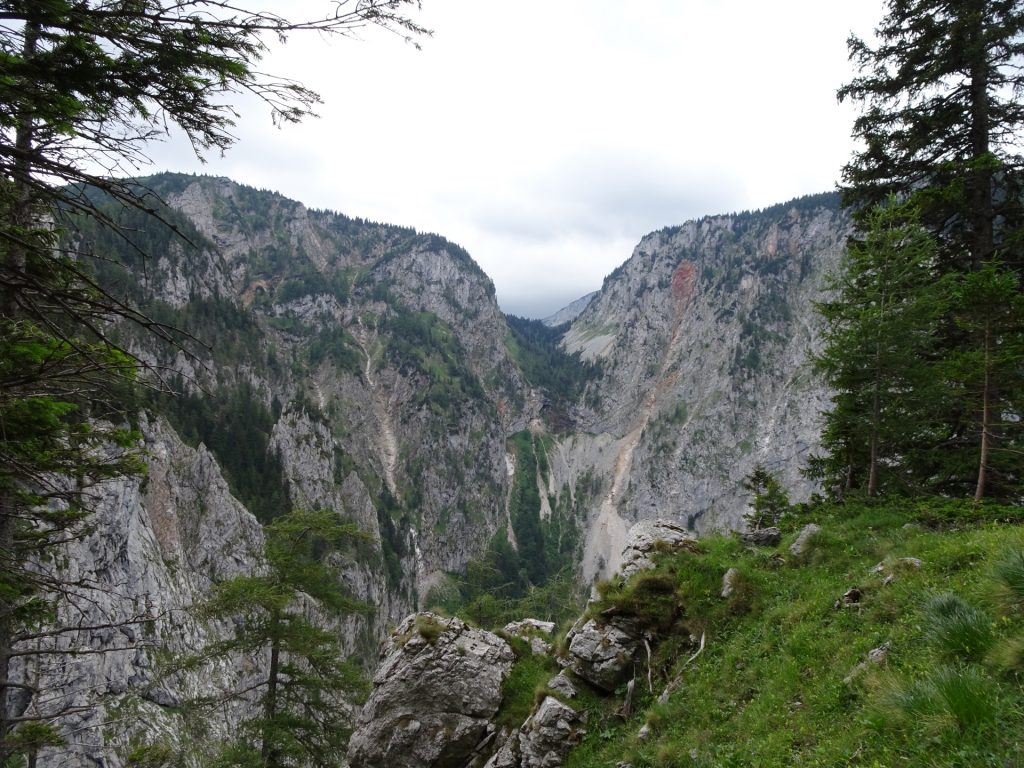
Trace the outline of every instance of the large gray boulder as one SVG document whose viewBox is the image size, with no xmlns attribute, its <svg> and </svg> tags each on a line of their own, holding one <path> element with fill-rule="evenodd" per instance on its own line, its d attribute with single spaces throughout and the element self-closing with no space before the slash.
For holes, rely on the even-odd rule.
<svg viewBox="0 0 1024 768">
<path fill-rule="evenodd" d="M 382 661 L 373 679 L 373 691 L 358 717 L 356 730 L 351 739 L 347 759 L 353 768 L 455 768 L 480 763 L 493 748 L 495 728 L 490 722 L 501 704 L 501 686 L 515 662 L 512 648 L 495 634 L 471 627 L 457 618 L 445 618 L 429 612 L 409 616 L 403 621 L 382 650 Z"/>
<path fill-rule="evenodd" d="M 602 622 L 592 619 L 572 629 L 568 636 L 568 654 L 560 662 L 581 678 L 604 691 L 611 692 L 633 677 L 634 661 L 642 646 L 643 638 L 641 633 L 629 618 L 616 616 Z"/>
<path fill-rule="evenodd" d="M 559 768 L 563 766 L 571 748 L 579 742 L 584 734 L 581 715 L 571 708 L 552 696 L 547 696 L 533 714 L 527 719 L 519 730 L 511 734 L 495 755 L 488 762 L 484 768 Z"/>
</svg>

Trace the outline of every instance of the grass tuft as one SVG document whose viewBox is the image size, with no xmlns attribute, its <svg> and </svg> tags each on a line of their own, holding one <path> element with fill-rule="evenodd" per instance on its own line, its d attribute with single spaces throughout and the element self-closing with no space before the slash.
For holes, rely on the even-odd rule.
<svg viewBox="0 0 1024 768">
<path fill-rule="evenodd" d="M 1000 597 L 1003 603 L 1008 609 L 1020 611 L 1024 608 L 1024 549 L 1017 548 L 1007 551 L 1001 559 L 997 561 L 993 567 L 993 576 L 998 588 Z"/>
<path fill-rule="evenodd" d="M 947 592 L 931 598 L 924 607 L 926 622 L 925 637 L 947 660 L 982 661 L 993 644 L 992 621 L 985 612 L 954 594 Z"/>
</svg>

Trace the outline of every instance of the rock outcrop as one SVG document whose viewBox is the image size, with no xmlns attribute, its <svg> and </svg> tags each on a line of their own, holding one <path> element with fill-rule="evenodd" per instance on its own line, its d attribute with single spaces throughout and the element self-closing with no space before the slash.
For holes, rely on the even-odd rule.
<svg viewBox="0 0 1024 768">
<path fill-rule="evenodd" d="M 563 765 L 570 751 L 583 737 L 582 716 L 573 709 L 552 696 L 547 696 L 519 730 L 512 734 L 493 757 L 486 764 L 485 768 L 559 768 Z"/>
<path fill-rule="evenodd" d="M 396 630 L 381 652 L 381 663 L 373 679 L 374 688 L 360 714 L 347 756 L 352 768 L 460 768 L 483 763 L 495 748 L 496 728 L 491 722 L 502 701 L 502 684 L 512 668 L 514 656 L 511 646 L 494 634 L 468 626 L 459 619 L 448 619 L 429 612 L 409 616 Z"/>
</svg>

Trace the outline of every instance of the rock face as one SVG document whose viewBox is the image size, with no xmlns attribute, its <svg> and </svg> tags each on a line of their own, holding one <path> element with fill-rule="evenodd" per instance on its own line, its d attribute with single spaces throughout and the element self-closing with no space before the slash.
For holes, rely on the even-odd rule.
<svg viewBox="0 0 1024 768">
<path fill-rule="evenodd" d="M 486 764 L 485 768 L 561 768 L 571 749 L 582 739 L 584 732 L 581 727 L 582 719 L 579 713 L 552 696 L 547 696 L 517 732 L 513 733 L 502 747 Z"/>
<path fill-rule="evenodd" d="M 630 529 L 625 547 L 621 556 L 622 565 L 619 570 L 619 574 L 622 579 L 628 579 L 637 572 L 654 567 L 652 556 L 656 549 L 660 548 L 665 551 L 676 551 L 681 549 L 692 548 L 695 544 L 697 538 L 680 524 L 670 520 L 655 519 L 638 522 Z"/>
<path fill-rule="evenodd" d="M 820 332 L 812 302 L 821 295 L 823 275 L 839 260 L 849 226 L 833 196 L 817 196 L 756 213 L 711 217 L 644 236 L 630 259 L 607 278 L 599 294 L 577 318 L 564 338 L 565 348 L 602 364 L 603 376 L 590 384 L 582 399 L 578 432 L 562 440 L 554 473 L 557 487 L 593 472 L 602 479 L 601 491 L 590 506 L 584 557 L 584 578 L 606 577 L 620 568 L 618 553 L 633 521 L 668 516 L 697 531 L 739 527 L 746 504 L 740 482 L 759 463 L 777 474 L 795 502 L 804 499 L 813 488 L 799 473 L 806 456 L 818 446 L 821 411 L 828 405 L 828 394 L 807 369 L 808 355 L 820 346 Z"/>
<path fill-rule="evenodd" d="M 642 646 L 642 634 L 627 620 L 614 618 L 602 623 L 592 618 L 571 631 L 568 637 L 568 656 L 564 661 L 573 673 L 595 686 L 610 693 L 633 677 L 634 662 Z"/>
<path fill-rule="evenodd" d="M 384 647 L 371 694 L 360 715 L 347 755 L 352 768 L 433 768 L 470 766 L 477 756 L 483 762 L 493 749 L 496 730 L 490 720 L 501 706 L 501 686 L 511 669 L 515 656 L 507 643 L 494 634 L 470 627 L 458 619 L 447 619 L 427 612 L 407 617 Z"/>
<path fill-rule="evenodd" d="M 205 448 L 193 449 L 183 444 L 161 419 L 140 424 L 149 461 L 148 477 L 104 483 L 95 490 L 93 532 L 69 545 L 65 577 L 72 582 L 99 581 L 97 589 L 78 588 L 79 597 L 63 604 L 58 619 L 62 625 L 90 627 L 42 641 L 45 650 L 61 650 L 63 654 L 29 657 L 31 663 L 14 668 L 15 679 L 40 686 L 47 693 L 46 702 L 24 702 L 32 715 L 66 709 L 74 713 L 62 720 L 70 743 L 57 754 L 42 752 L 39 766 L 88 765 L 121 768 L 127 744 L 134 738 L 168 741 L 172 746 L 184 746 L 174 710 L 183 700 L 213 693 L 237 682 L 243 670 L 223 665 L 205 675 L 181 674 L 164 677 L 156 660 L 169 654 L 199 651 L 206 643 L 219 638 L 226 628 L 197 621 L 188 610 L 215 582 L 259 569 L 264 541 L 260 525 L 231 494 L 216 462 Z M 234 703 L 209 724 L 213 736 L 224 733 L 232 718 L 247 710 L 245 703 Z M 152 622 L 130 622 L 136 616 L 154 616 Z M 263 660 L 255 656 L 250 663 L 258 670 Z M 121 727 L 110 728 L 109 721 L 119 722 Z"/>
</svg>

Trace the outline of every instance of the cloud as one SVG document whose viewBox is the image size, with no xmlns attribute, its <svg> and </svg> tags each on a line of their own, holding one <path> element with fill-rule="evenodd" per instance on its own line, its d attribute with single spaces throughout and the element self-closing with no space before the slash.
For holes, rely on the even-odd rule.
<svg viewBox="0 0 1024 768">
<path fill-rule="evenodd" d="M 851 29 L 863 35 L 881 18 L 883 0 L 838 4 L 812 0 L 684 0 L 646 0 L 636 6 L 587 0 L 527 0 L 502 4 L 468 0 L 425 0 L 422 21 L 437 32 L 419 51 L 388 34 L 367 32 L 363 41 L 294 36 L 283 46 L 272 44 L 264 69 L 300 80 L 322 94 L 321 119 L 276 130 L 261 104 L 239 98 L 238 146 L 201 167 L 180 140 L 153 148 L 157 168 L 209 172 L 277 191 L 310 205 L 439 233 L 467 248 L 495 282 L 502 305 L 517 313 L 542 315 L 597 287 L 646 232 L 705 215 L 761 207 L 832 188 L 851 150 L 852 109 L 835 104 L 835 89 L 852 76 L 844 42 Z"/>
</svg>

